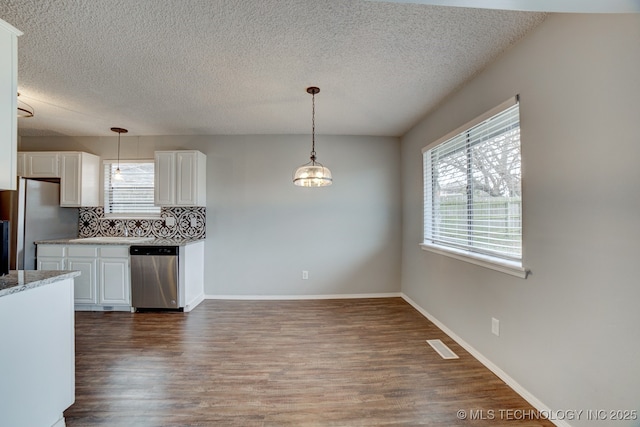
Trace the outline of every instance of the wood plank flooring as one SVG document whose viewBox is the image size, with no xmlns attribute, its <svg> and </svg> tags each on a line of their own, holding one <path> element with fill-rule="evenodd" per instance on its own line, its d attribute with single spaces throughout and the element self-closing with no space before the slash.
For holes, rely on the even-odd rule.
<svg viewBox="0 0 640 427">
<path fill-rule="evenodd" d="M 76 403 L 65 412 L 67 426 L 132 426 L 139 427 L 184 426 L 409 426 L 422 425 L 445 426 L 553 426 L 549 421 L 536 419 L 538 414 L 523 399 L 403 300 L 399 298 L 377 299 L 289 301 L 205 301 L 191 313 L 76 313 Z M 441 338 L 461 359 L 443 360 L 424 340 Z M 467 419 L 460 419 L 457 411 L 466 411 Z"/>
</svg>

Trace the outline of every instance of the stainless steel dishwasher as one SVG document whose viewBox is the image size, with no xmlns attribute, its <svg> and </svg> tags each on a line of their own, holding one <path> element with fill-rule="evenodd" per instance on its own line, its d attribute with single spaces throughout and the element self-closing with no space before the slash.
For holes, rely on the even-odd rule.
<svg viewBox="0 0 640 427">
<path fill-rule="evenodd" d="M 132 306 L 137 309 L 180 309 L 184 305 L 181 300 L 181 293 L 179 287 L 179 246 L 130 246 L 131 288 Z"/>
</svg>

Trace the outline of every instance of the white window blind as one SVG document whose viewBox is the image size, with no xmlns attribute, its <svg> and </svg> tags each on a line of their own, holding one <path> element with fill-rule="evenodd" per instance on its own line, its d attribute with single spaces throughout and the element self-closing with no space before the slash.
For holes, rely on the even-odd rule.
<svg viewBox="0 0 640 427">
<path fill-rule="evenodd" d="M 154 161 L 120 161 L 119 167 L 122 180 L 115 179 L 115 172 L 119 165 L 115 162 L 104 162 L 104 209 L 106 214 L 143 215 L 160 215 L 160 207 L 154 206 Z"/>
<path fill-rule="evenodd" d="M 476 254 L 485 259 L 493 259 L 522 265 L 522 221 L 520 131 L 519 122 L 519 105 L 516 98 L 508 107 L 501 106 L 475 120 L 433 147 L 423 150 L 424 192 L 424 243 L 459 252 Z"/>
</svg>

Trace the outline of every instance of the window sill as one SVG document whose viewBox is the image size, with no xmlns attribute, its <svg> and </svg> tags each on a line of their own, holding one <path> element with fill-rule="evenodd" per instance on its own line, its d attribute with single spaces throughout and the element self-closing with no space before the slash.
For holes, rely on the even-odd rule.
<svg viewBox="0 0 640 427">
<path fill-rule="evenodd" d="M 104 213 L 104 218 L 118 219 L 129 220 L 133 219 L 148 220 L 153 220 L 162 219 L 162 218 L 160 213 L 156 214 L 151 214 L 147 213 L 143 214 L 137 214 L 133 213 L 129 214 L 121 213 Z"/>
<path fill-rule="evenodd" d="M 511 262 L 469 252 L 431 244 L 427 243 L 420 244 L 421 249 L 427 251 L 435 253 L 471 263 L 480 266 L 521 278 L 525 280 L 530 273 L 531 272 L 515 262 Z"/>
</svg>

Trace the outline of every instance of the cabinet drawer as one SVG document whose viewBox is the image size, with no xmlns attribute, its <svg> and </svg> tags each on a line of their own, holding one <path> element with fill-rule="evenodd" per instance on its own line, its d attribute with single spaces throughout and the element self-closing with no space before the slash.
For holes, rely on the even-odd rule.
<svg viewBox="0 0 640 427">
<path fill-rule="evenodd" d="M 37 245 L 37 257 L 63 257 L 65 254 L 65 245 Z"/>
<path fill-rule="evenodd" d="M 100 257 L 119 258 L 128 258 L 129 254 L 129 246 L 114 246 L 104 245 L 100 247 Z"/>
<path fill-rule="evenodd" d="M 72 257 L 94 257 L 94 258 L 98 256 L 98 249 L 96 246 L 78 245 L 70 245 L 67 250 L 67 256 Z"/>
</svg>

